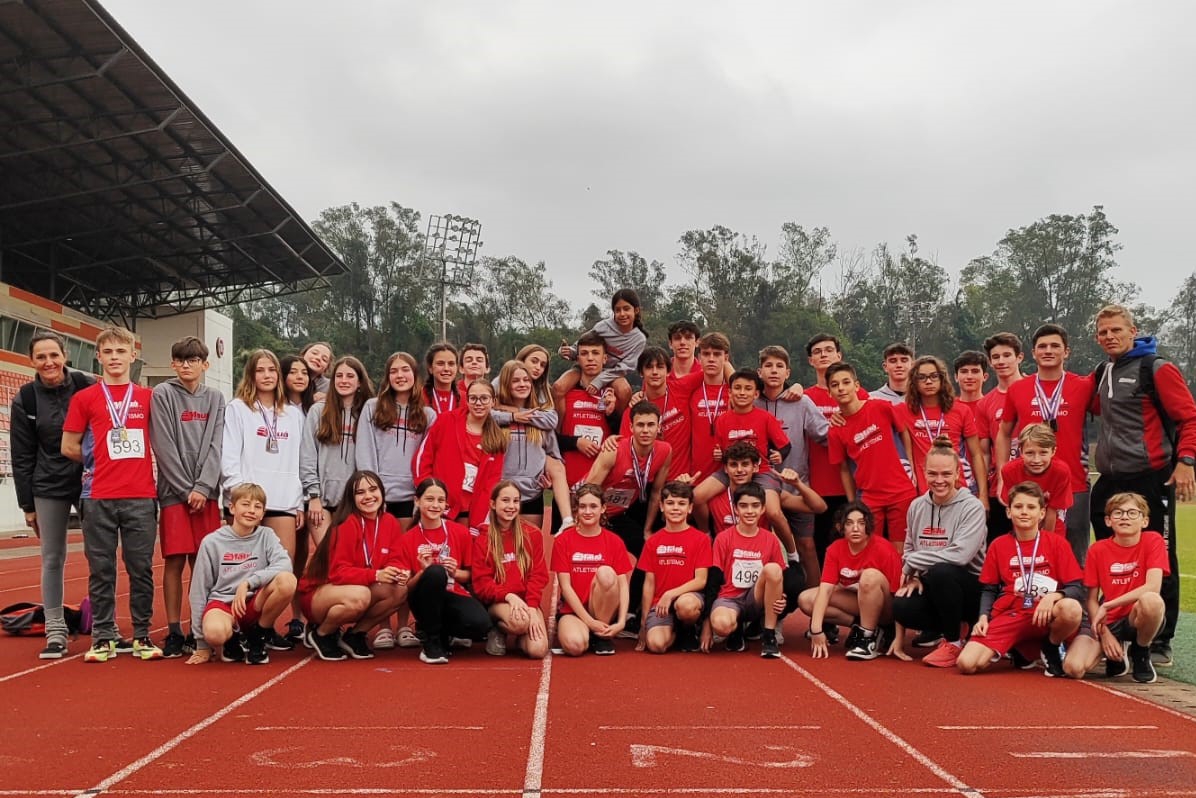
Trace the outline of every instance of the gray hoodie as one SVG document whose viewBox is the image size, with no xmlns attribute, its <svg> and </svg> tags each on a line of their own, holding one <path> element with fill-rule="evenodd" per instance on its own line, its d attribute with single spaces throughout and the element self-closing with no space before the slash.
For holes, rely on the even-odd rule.
<svg viewBox="0 0 1196 798">
<path fill-rule="evenodd" d="M 374 471 L 382 478 L 386 502 L 408 501 L 414 499 L 413 459 L 436 417 L 435 410 L 425 407 L 427 425 L 423 434 L 409 431 L 406 425 L 405 407 L 400 408 L 398 423 L 387 430 L 381 430 L 373 422 L 377 399 L 372 397 L 364 405 L 358 425 L 356 447 L 356 460 L 358 469 Z"/>
<path fill-rule="evenodd" d="M 205 537 L 199 548 L 193 568 L 189 596 L 192 619 L 202 619 L 205 606 L 210 601 L 232 602 L 240 583 L 248 581 L 251 594 L 272 581 L 279 573 L 290 573 L 293 569 L 292 561 L 275 533 L 268 527 L 260 526 L 247 536 L 242 537 L 226 524 Z M 193 623 L 192 628 L 199 648 L 209 648 L 202 635 L 202 622 Z"/>
<path fill-rule="evenodd" d="M 647 343 L 646 334 L 638 327 L 633 327 L 629 332 L 621 332 L 612 316 L 599 320 L 589 332 L 596 332 L 605 340 L 607 357 L 603 371 L 592 382 L 599 389 L 604 388 L 620 377 L 625 377 L 636 372 L 638 359 Z M 577 348 L 575 344 L 572 348 L 576 357 Z"/>
<path fill-rule="evenodd" d="M 326 402 L 316 402 L 310 409 L 305 420 L 300 450 L 299 473 L 305 497 L 312 498 L 319 497 L 325 506 L 334 507 L 343 499 L 346 484 L 356 469 L 356 448 L 355 435 L 344 431 L 340 444 L 326 444 L 318 442 L 316 435 Z M 351 408 L 341 408 L 341 431 L 356 429 L 359 420 L 352 418 Z"/>
<path fill-rule="evenodd" d="M 918 496 L 910 505 L 907 515 L 908 528 L 904 546 L 903 569 L 906 574 L 921 574 L 936 564 L 947 563 L 965 567 L 978 576 L 984 561 L 987 533 L 986 518 L 982 503 L 967 490 L 960 489 L 943 505 L 936 504 L 928 493 Z"/>
<path fill-rule="evenodd" d="M 214 500 L 219 498 L 225 403 L 223 394 L 201 383 L 194 394 L 190 393 L 176 377 L 153 388 L 151 403 L 151 442 L 157 466 L 157 486 L 159 502 L 163 506 L 185 503 L 192 490 Z"/>
</svg>

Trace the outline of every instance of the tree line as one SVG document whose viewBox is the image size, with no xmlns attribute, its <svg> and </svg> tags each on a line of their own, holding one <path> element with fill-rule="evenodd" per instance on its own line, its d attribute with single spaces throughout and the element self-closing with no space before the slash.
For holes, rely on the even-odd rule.
<svg viewBox="0 0 1196 798">
<path fill-rule="evenodd" d="M 611 249 L 587 268 L 595 302 L 575 309 L 555 293 L 544 262 L 529 263 L 514 255 L 480 257 L 473 285 L 448 297 L 449 340 L 480 342 L 489 348 L 493 369 L 527 343 L 540 343 L 553 352 L 563 338 L 571 340 L 609 312 L 609 299 L 616 289 L 629 286 L 639 292 L 650 342 L 667 345 L 666 329 L 674 320 L 691 319 L 704 329 L 724 331 L 732 340 L 734 363 L 752 365 L 761 346 L 780 343 L 794 354 L 794 378 L 807 382 L 814 376 L 805 363 L 804 344 L 814 333 L 829 332 L 843 340 L 846 360 L 856 365 L 865 386 L 883 383 L 881 352 L 888 343 L 905 340 L 919 352 L 950 359 L 965 349 L 980 349 L 985 336 L 1004 329 L 1028 340 L 1035 327 L 1050 320 L 1070 330 L 1073 369 L 1084 373 L 1105 357 L 1091 336 L 1095 311 L 1113 301 L 1133 309 L 1140 331 L 1157 334 L 1191 383 L 1196 381 L 1196 275 L 1189 275 L 1168 309 L 1142 304 L 1137 284 L 1115 279 L 1118 231 L 1099 205 L 1080 215 L 1054 214 L 1008 231 L 988 254 L 971 259 L 955 282 L 935 259 L 926 256 L 916 235 L 909 235 L 898 250 L 882 242 L 869 251 L 842 249 L 826 227 L 807 228 L 795 222 L 784 223 L 775 255 L 755 237 L 720 225 L 681 233 L 675 259 L 686 279 L 670 285 L 664 262 L 630 251 Z M 233 307 L 240 361 L 257 346 L 288 353 L 313 340 L 329 341 L 336 353 L 355 353 L 375 375 L 391 351 L 406 350 L 417 356 L 440 337 L 440 288 L 423 256 L 424 236 L 419 212 L 395 203 L 366 208 L 355 204 L 325 209 L 311 225 L 349 266 L 349 273 L 331 279 L 329 288 Z"/>
</svg>

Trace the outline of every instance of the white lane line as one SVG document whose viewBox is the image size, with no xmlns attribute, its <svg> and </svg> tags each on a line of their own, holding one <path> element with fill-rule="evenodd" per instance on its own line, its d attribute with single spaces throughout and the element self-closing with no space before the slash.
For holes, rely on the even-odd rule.
<svg viewBox="0 0 1196 798">
<path fill-rule="evenodd" d="M 482 726 L 456 725 L 365 725 L 343 726 L 313 725 L 285 725 L 283 726 L 261 726 L 255 727 L 254 731 L 304 731 L 308 730 L 323 731 L 455 731 L 459 730 L 468 731 L 484 731 L 488 727 Z"/>
<path fill-rule="evenodd" d="M 899 748 L 953 788 L 959 794 L 973 798 L 982 798 L 983 794 L 943 768 L 908 742 L 869 715 L 827 684 L 799 665 L 786 655 L 780 658 L 786 665 L 805 678 L 887 740 Z"/>
<path fill-rule="evenodd" d="M 299 795 L 321 795 L 340 796 L 344 795 L 417 796 L 462 795 L 466 796 L 485 795 L 519 796 L 522 792 L 517 788 L 502 789 L 486 788 L 433 788 L 377 787 L 351 788 L 347 787 L 325 788 L 245 788 L 239 786 L 235 788 L 192 788 L 116 789 L 109 791 L 109 795 L 154 795 L 202 796 L 211 795 L 221 796 L 236 795 L 290 796 Z M 21 790 L 20 795 L 31 794 Z M 0 790 L 0 795 L 6 794 Z"/>
<path fill-rule="evenodd" d="M 941 725 L 936 728 L 943 730 L 1074 730 L 1154 730 L 1159 728 L 1155 725 Z"/>
<path fill-rule="evenodd" d="M 538 798 L 541 794 L 548 714 L 548 706 L 553 657 L 551 648 L 543 660 L 535 705 L 525 778 L 522 794 L 523 798 Z M 555 610 L 558 598 L 559 582 L 554 581 L 548 608 L 551 614 L 547 626 L 547 635 L 550 645 L 555 631 L 556 614 Z"/>
<path fill-rule="evenodd" d="M 14 673 L 5 675 L 0 678 L 0 684 L 26 675 L 34 673 L 78 659 L 83 656 L 83 652 L 55 660 Z M 158 627 L 150 631 L 151 636 L 166 629 L 168 627 Z M 117 657 L 132 657 L 132 654 L 124 654 Z M 88 636 L 81 635 L 80 639 Z M 0 791 L 0 795 L 5 794 Z"/>
<path fill-rule="evenodd" d="M 1101 691 L 1118 698 L 1125 699 L 1162 712 L 1189 722 L 1196 723 L 1196 717 L 1192 716 L 1171 708 L 1131 694 L 1122 692 L 1098 683 L 1084 679 L 1078 683 Z"/>
<path fill-rule="evenodd" d="M 312 661 L 313 656 L 309 655 L 301 661 L 233 701 L 140 758 L 108 777 L 92 788 L 79 793 L 75 798 L 88 798 L 102 793 L 131 776 L 232 712 L 281 682 Z"/>
<path fill-rule="evenodd" d="M 621 788 L 548 788 L 542 791 L 544 795 L 604 795 L 608 794 L 627 795 L 776 795 L 787 796 L 806 795 L 815 796 L 838 795 L 874 795 L 901 796 L 918 794 L 941 795 L 958 794 L 958 790 L 947 788 L 892 788 L 876 787 L 860 788 L 790 787 L 786 788 L 736 787 L 720 787 Z"/>
<path fill-rule="evenodd" d="M 12 592 L 22 590 L 40 590 L 40 580 L 38 583 L 27 585 L 0 588 L 0 593 Z M 74 581 L 85 580 L 90 576 L 86 573 L 78 576 L 68 577 L 64 577 L 64 584 Z M 164 568 L 164 563 L 159 563 L 151 567 L 155 570 Z M 8 574 L 18 573 L 20 571 L 9 571 Z M 40 571 L 40 569 L 30 569 Z"/>
<path fill-rule="evenodd" d="M 1009 752 L 1010 756 L 1017 758 L 1041 759 L 1143 759 L 1178 758 L 1196 758 L 1196 753 L 1183 750 L 1144 749 L 1140 750 L 1112 751 L 1043 751 Z"/>
<path fill-rule="evenodd" d="M 818 730 L 823 727 L 816 725 L 720 725 L 699 724 L 695 725 L 602 725 L 597 728 L 604 731 L 625 730 L 760 730 Z"/>
</svg>

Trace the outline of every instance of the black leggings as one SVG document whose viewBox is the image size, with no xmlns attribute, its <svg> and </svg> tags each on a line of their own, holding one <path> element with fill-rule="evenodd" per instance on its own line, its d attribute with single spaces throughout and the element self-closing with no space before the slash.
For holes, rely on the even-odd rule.
<svg viewBox="0 0 1196 798">
<path fill-rule="evenodd" d="M 430 639 L 437 637 L 447 641 L 448 636 L 479 641 L 484 640 L 491 627 L 491 620 L 485 608 L 473 596 L 464 596 L 448 590 L 448 574 L 442 565 L 434 564 L 424 570 L 408 595 L 408 603 L 420 630 L 428 635 Z"/>
<path fill-rule="evenodd" d="M 629 506 L 625 511 L 609 519 L 609 528 L 622 539 L 629 553 L 638 560 L 642 552 L 645 541 L 644 532 L 648 507 L 646 502 L 638 501 Z M 641 609 L 643 585 L 645 576 L 644 572 L 637 567 L 631 572 L 629 590 L 629 614 L 634 614 L 642 618 Z"/>
<path fill-rule="evenodd" d="M 946 563 L 941 563 L 931 567 L 921 577 L 923 593 L 893 598 L 892 607 L 895 621 L 908 628 L 939 633 L 948 641 L 959 639 L 961 623 L 975 624 L 979 611 L 980 589 L 979 578 L 964 567 Z"/>
</svg>

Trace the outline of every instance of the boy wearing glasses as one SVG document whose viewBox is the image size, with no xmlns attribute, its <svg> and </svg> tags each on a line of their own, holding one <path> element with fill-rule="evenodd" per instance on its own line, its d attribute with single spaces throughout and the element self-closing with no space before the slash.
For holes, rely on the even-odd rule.
<svg viewBox="0 0 1196 798">
<path fill-rule="evenodd" d="M 161 508 L 158 529 L 164 564 L 162 588 L 168 623 L 168 633 L 162 648 L 164 658 L 173 658 L 195 652 L 195 638 L 191 633 L 184 637 L 181 626 L 184 568 L 189 564 L 193 569 L 196 554 L 204 537 L 222 525 L 219 496 L 225 401 L 222 393 L 203 384 L 203 378 L 208 366 L 209 349 L 198 337 L 186 336 L 171 346 L 171 366 L 177 376 L 155 387 L 151 399 L 151 444 L 157 460 L 157 490 Z"/>
</svg>

